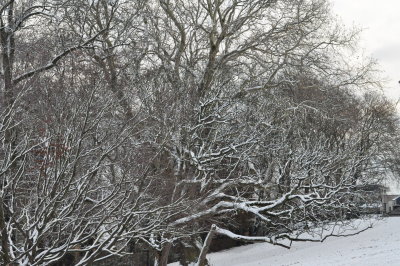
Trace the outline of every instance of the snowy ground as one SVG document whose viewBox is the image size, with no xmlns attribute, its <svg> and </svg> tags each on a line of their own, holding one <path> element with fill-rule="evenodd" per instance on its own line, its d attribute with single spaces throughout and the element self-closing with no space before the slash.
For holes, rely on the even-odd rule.
<svg viewBox="0 0 400 266">
<path fill-rule="evenodd" d="M 262 243 L 244 246 L 217 253 L 209 254 L 208 258 L 213 266 L 255 266 L 260 265 L 265 266 L 272 265 L 276 266 L 281 265 L 311 266 L 344 265 L 376 266 L 385 265 L 400 265 L 400 217 L 392 217 L 377 222 L 373 228 L 354 236 L 342 238 L 330 238 L 322 243 L 294 243 L 291 249 L 287 250 L 283 248 Z M 179 264 L 171 264 L 175 266 Z"/>
</svg>

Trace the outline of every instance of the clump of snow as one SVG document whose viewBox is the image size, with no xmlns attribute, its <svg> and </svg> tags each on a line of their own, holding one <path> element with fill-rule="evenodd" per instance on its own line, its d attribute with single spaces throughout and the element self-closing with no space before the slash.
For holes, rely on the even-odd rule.
<svg viewBox="0 0 400 266">
<path fill-rule="evenodd" d="M 385 265 L 399 265 L 400 261 L 400 253 L 398 252 L 400 245 L 400 234 L 398 230 L 400 227 L 400 217 L 391 217 L 376 222 L 373 228 L 354 236 L 346 237 L 338 237 L 328 238 L 324 243 L 306 242 L 299 242 L 293 243 L 292 248 L 289 250 L 266 243 L 253 244 L 215 253 L 211 253 L 207 257 L 212 266 L 236 266 L 279 265 L 313 266 L 350 265 L 376 266 Z M 178 266 L 178 263 L 171 264 L 171 266 Z"/>
</svg>

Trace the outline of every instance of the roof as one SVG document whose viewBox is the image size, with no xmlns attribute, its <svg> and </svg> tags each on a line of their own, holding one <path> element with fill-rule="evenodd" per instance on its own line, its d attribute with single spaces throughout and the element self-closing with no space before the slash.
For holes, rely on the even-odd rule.
<svg viewBox="0 0 400 266">
<path fill-rule="evenodd" d="M 400 195 L 398 194 L 394 195 L 382 195 L 382 202 L 385 202 L 386 203 L 392 200 L 394 200 L 400 197 Z"/>
</svg>

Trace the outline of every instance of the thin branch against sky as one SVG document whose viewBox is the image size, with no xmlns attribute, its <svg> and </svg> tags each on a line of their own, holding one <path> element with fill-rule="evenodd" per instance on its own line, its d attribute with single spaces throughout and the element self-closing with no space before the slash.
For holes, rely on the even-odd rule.
<svg viewBox="0 0 400 266">
<path fill-rule="evenodd" d="M 398 70 L 400 69 L 400 40 L 399 36 L 400 30 L 400 21 L 398 13 L 400 6 L 400 2 L 395 0 L 383 0 L 378 2 L 373 0 L 332 0 L 332 11 L 337 14 L 346 26 L 355 26 L 363 29 L 360 42 L 361 48 L 365 49 L 365 54 L 370 54 L 379 61 L 382 70 L 384 71 L 383 76 L 388 79 L 384 89 L 387 96 L 393 100 L 397 100 L 400 96 L 400 87 L 398 83 L 400 79 L 400 74 Z"/>
</svg>

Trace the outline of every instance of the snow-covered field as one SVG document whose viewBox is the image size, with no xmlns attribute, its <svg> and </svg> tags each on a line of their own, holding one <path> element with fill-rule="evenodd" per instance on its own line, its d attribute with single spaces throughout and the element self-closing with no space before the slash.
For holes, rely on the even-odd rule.
<svg viewBox="0 0 400 266">
<path fill-rule="evenodd" d="M 209 254 L 208 258 L 212 266 L 253 266 L 260 265 L 267 266 L 272 265 L 276 266 L 281 265 L 312 266 L 335 265 L 358 265 L 363 266 L 400 265 L 400 217 L 392 217 L 377 222 L 373 228 L 354 236 L 341 238 L 330 238 L 322 243 L 299 242 L 294 244 L 290 250 L 285 249 L 280 247 L 262 243 L 244 246 L 216 253 Z M 175 266 L 179 264 L 171 264 Z"/>
</svg>

